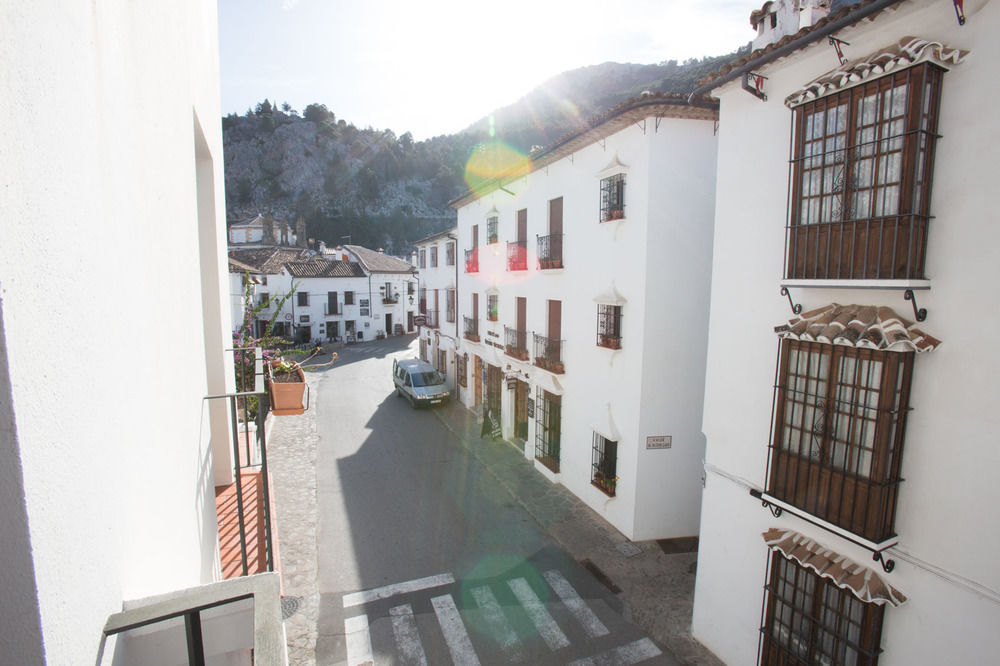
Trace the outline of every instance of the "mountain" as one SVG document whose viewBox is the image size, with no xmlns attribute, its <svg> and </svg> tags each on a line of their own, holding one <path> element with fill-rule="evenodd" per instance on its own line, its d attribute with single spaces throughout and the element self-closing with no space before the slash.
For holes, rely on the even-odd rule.
<svg viewBox="0 0 1000 666">
<path fill-rule="evenodd" d="M 738 51 L 727 55 L 650 65 L 609 63 L 575 69 L 555 76 L 513 104 L 497 110 L 458 133 L 415 142 L 409 132 L 398 137 L 390 130 L 358 129 L 320 104 L 311 104 L 300 114 L 286 105 L 279 110 L 266 99 L 244 115 L 231 114 L 222 118 L 227 212 L 228 219 L 244 219 L 265 211 L 291 222 L 301 216 L 307 221 L 308 235 L 336 246 L 349 236 L 351 243 L 406 255 L 413 241 L 452 225 L 455 217 L 447 202 L 465 190 L 464 168 L 474 148 L 490 136 L 491 119 L 496 138 L 527 154 L 534 145 L 547 145 L 620 103 L 647 90 L 654 92 L 687 92 L 696 88 L 697 80 L 742 54 Z"/>
</svg>

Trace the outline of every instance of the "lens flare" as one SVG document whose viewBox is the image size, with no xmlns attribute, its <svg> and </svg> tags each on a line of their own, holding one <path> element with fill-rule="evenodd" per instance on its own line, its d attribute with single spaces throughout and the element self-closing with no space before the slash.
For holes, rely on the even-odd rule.
<svg viewBox="0 0 1000 666">
<path fill-rule="evenodd" d="M 505 179 L 515 179 L 525 175 L 530 171 L 530 159 L 524 154 L 515 148 L 499 140 L 495 139 L 475 146 L 465 168 L 465 181 L 470 190 L 481 197 L 489 191 L 491 183 L 501 176 Z"/>
</svg>

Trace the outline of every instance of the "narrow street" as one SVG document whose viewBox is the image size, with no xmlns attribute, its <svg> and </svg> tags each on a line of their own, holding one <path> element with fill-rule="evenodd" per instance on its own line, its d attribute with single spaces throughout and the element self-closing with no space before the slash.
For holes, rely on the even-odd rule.
<svg viewBox="0 0 1000 666">
<path fill-rule="evenodd" d="M 412 336 L 346 346 L 332 369 L 311 374 L 312 405 L 306 419 L 315 419 L 315 489 L 317 520 L 315 532 L 315 652 L 317 664 L 461 664 L 676 663 L 661 647 L 623 617 L 622 601 L 562 549 L 443 421 L 441 413 L 414 409 L 395 395 L 391 378 L 392 359 L 415 356 Z M 272 438 L 279 452 L 305 423 L 278 422 Z M 283 536 L 282 554 L 295 552 L 296 545 Z M 482 442 L 483 447 L 506 447 L 504 443 Z M 279 524 L 279 535 L 290 527 Z"/>
</svg>

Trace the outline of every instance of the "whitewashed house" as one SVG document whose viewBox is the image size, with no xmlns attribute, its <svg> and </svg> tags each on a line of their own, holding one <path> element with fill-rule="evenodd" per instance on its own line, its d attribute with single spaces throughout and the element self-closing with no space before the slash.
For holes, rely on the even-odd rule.
<svg viewBox="0 0 1000 666">
<path fill-rule="evenodd" d="M 701 422 L 714 199 L 716 109 L 710 101 L 652 95 L 630 100 L 547 149 L 536 153 L 456 200 L 459 256 L 458 308 L 463 338 L 459 354 L 459 399 L 497 421 L 504 437 L 519 442 L 540 473 L 567 487 L 630 539 L 687 537 L 697 533 L 704 443 Z"/>
<path fill-rule="evenodd" d="M 304 219 L 300 217 L 297 221 L 294 229 L 286 220 L 275 220 L 271 214 L 258 214 L 252 218 L 241 220 L 229 221 L 227 225 L 228 243 L 231 248 L 259 248 L 272 246 L 299 247 L 306 247 L 306 229 Z"/>
<path fill-rule="evenodd" d="M 215 489 L 233 480 L 227 404 L 207 397 L 231 392 L 234 382 L 227 283 L 216 8 L 211 1 L 182 0 L 170 3 L 4 3 L 0 10 L 3 74 L 0 207 L 5 214 L 0 254 L 0 652 L 3 664 L 177 664 L 200 652 L 210 664 L 286 663 L 277 573 L 222 581 Z M 125 631 L 127 624 L 176 614 L 175 620 Z M 89 297 L 72 297 L 73 285 L 93 285 Z M 40 333 L 54 321 L 63 322 L 57 334 Z"/>
<path fill-rule="evenodd" d="M 420 328 L 420 356 L 431 363 L 445 375 L 449 388 L 453 389 L 457 384 L 456 351 L 462 338 L 457 309 L 457 289 L 460 267 L 460 263 L 457 259 L 457 228 L 452 228 L 415 241 L 415 264 L 419 273 L 418 299 L 420 315 L 424 317 L 424 323 Z"/>
<path fill-rule="evenodd" d="M 359 263 L 370 279 L 366 294 L 360 297 L 358 335 L 370 340 L 380 334 L 388 336 L 409 333 L 415 330 L 414 317 L 417 311 L 417 303 L 410 299 L 416 289 L 416 270 L 409 262 L 384 254 L 382 250 L 373 250 L 357 245 L 345 245 L 340 250 L 350 259 Z"/>
<path fill-rule="evenodd" d="M 827 17 L 724 68 L 702 87 L 721 99 L 710 331 L 705 400 L 706 472 L 693 625 L 694 636 L 729 664 L 995 664 L 1000 650 L 1000 486 L 995 479 L 1000 457 L 1000 353 L 994 339 L 1000 316 L 991 275 L 1000 263 L 1000 229 L 990 195 L 1000 178 L 993 152 L 997 130 L 1000 3 L 867 0 L 835 7 Z"/>
</svg>

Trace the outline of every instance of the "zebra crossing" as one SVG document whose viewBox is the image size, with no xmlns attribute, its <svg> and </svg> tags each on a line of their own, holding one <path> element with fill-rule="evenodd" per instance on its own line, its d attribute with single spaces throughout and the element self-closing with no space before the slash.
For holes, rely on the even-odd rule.
<svg viewBox="0 0 1000 666">
<path fill-rule="evenodd" d="M 349 666 L 391 663 L 419 665 L 449 661 L 460 666 L 477 666 L 481 663 L 560 663 L 581 666 L 608 664 L 624 666 L 645 662 L 663 654 L 649 637 L 636 637 L 636 629 L 629 624 L 631 635 L 623 635 L 621 645 L 612 631 L 558 569 L 550 569 L 533 578 L 534 585 L 524 576 L 460 583 L 450 574 L 442 574 L 343 595 L 345 644 Z M 377 622 L 381 630 L 372 631 Z M 384 627 L 387 619 L 391 632 Z"/>
</svg>

